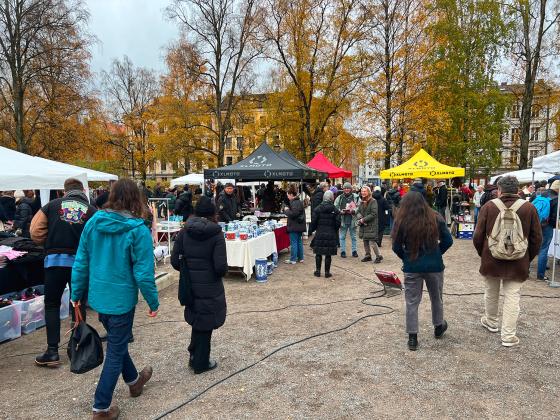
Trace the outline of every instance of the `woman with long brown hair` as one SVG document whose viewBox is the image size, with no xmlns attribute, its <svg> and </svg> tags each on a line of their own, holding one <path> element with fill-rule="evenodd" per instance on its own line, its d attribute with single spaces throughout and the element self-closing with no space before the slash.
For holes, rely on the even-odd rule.
<svg viewBox="0 0 560 420">
<path fill-rule="evenodd" d="M 138 187 L 132 180 L 121 179 L 112 186 L 108 201 L 102 210 L 97 211 L 84 227 L 72 270 L 71 300 L 74 305 L 79 305 L 88 289 L 88 303 L 99 315 L 99 319 L 107 331 L 107 343 L 106 356 L 95 394 L 93 409 L 93 419 L 117 419 L 120 411 L 116 405 L 111 406 L 113 393 L 120 375 L 128 385 L 131 398 L 142 395 L 144 384 L 151 378 L 152 368 L 148 366 L 138 372 L 128 352 L 128 344 L 132 336 L 132 328 L 139 289 L 149 307 L 148 316 L 156 316 L 159 305 L 154 273 L 152 240 L 150 232 L 144 223 L 144 207 Z"/>
<path fill-rule="evenodd" d="M 392 249 L 403 262 L 406 308 L 406 328 L 409 335 L 408 346 L 409 350 L 416 350 L 418 345 L 418 307 L 421 301 L 424 281 L 426 284 L 431 301 L 432 313 L 432 320 L 435 338 L 441 338 L 447 329 L 447 323 L 444 319 L 442 294 L 444 265 L 442 256 L 453 243 L 452 237 L 442 216 L 430 208 L 422 194 L 415 192 L 409 192 L 403 197 L 396 215 L 392 234 L 393 244 Z"/>
</svg>

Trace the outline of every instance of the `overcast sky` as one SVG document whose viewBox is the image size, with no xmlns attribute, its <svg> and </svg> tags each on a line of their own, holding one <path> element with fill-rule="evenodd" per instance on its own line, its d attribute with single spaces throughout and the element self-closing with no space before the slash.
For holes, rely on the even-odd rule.
<svg viewBox="0 0 560 420">
<path fill-rule="evenodd" d="M 164 9 L 172 0 L 86 0 L 87 7 L 90 12 L 89 32 L 98 38 L 98 42 L 92 49 L 92 70 L 98 74 L 101 70 L 108 70 L 111 62 L 114 58 L 122 58 L 126 53 L 135 65 L 147 67 L 160 71 L 164 71 L 163 49 L 169 42 L 178 36 L 177 25 L 164 17 Z"/>
</svg>

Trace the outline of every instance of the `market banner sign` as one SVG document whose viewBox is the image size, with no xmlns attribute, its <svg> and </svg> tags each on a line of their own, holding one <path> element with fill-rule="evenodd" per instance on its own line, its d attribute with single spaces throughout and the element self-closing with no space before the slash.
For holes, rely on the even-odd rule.
<svg viewBox="0 0 560 420">
<path fill-rule="evenodd" d="M 465 176 L 465 168 L 447 166 L 439 162 L 427 153 L 425 150 L 421 149 L 410 159 L 406 162 L 396 167 L 381 171 L 380 176 L 381 179 L 425 178 L 440 179 L 445 179 Z"/>
</svg>

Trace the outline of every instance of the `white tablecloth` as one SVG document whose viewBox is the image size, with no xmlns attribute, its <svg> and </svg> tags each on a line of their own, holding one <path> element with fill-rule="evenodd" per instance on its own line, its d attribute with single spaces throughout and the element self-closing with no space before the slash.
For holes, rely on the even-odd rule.
<svg viewBox="0 0 560 420">
<path fill-rule="evenodd" d="M 238 240 L 232 241 L 226 241 L 226 245 L 228 266 L 233 267 L 241 267 L 247 279 L 251 277 L 253 272 L 253 267 L 257 258 L 266 258 L 275 252 L 277 252 L 275 236 L 273 232 L 270 232 L 259 237 L 243 241 Z"/>
<path fill-rule="evenodd" d="M 560 243 L 560 233 L 560 229 L 557 229 L 555 233 L 556 233 L 556 236 L 553 234 L 552 240 L 549 247 L 548 255 L 550 256 L 554 256 L 555 239 L 556 237 L 556 242 Z M 556 258 L 560 258 L 560 244 L 556 247 Z"/>
</svg>

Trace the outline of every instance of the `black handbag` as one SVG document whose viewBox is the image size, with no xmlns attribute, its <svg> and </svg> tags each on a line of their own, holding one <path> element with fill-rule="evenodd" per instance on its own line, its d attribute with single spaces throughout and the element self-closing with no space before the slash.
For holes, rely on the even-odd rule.
<svg viewBox="0 0 560 420">
<path fill-rule="evenodd" d="M 102 343 L 97 331 L 83 320 L 79 305 L 74 306 L 75 316 L 75 323 L 72 330 L 70 339 L 68 343 L 67 354 L 70 360 L 70 369 L 72 373 L 80 374 L 85 373 L 97 367 L 102 364 L 104 359 Z"/>
</svg>

